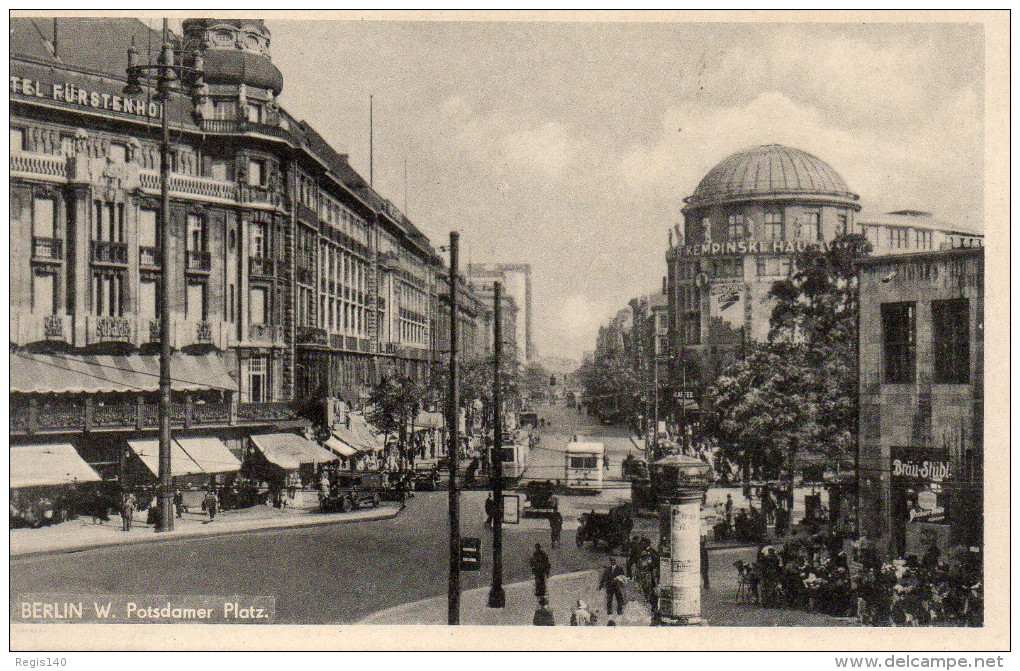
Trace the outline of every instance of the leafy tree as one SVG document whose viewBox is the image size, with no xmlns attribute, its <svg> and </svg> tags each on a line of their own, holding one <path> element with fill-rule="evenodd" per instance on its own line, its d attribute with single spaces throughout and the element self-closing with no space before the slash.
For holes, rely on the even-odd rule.
<svg viewBox="0 0 1020 671">
<path fill-rule="evenodd" d="M 420 409 L 427 390 L 412 378 L 404 377 L 385 378 L 375 388 L 370 395 L 366 418 L 388 437 L 396 435 L 398 454 L 402 465 L 409 454 L 407 427 L 412 424 Z"/>
<path fill-rule="evenodd" d="M 641 390 L 639 377 L 625 357 L 620 354 L 586 359 L 576 374 L 584 389 L 582 397 L 583 402 L 594 415 L 607 416 L 622 413 L 631 414 L 634 409 L 635 399 Z"/>
<path fill-rule="evenodd" d="M 534 361 L 529 363 L 525 366 L 522 378 L 522 386 L 527 395 L 533 398 L 545 396 L 548 391 L 550 376 L 549 371 L 539 363 Z"/>
<path fill-rule="evenodd" d="M 856 261 L 870 253 L 870 245 L 859 235 L 840 237 L 825 248 L 811 247 L 795 257 L 788 277 L 773 284 L 769 296 L 776 301 L 771 317 L 768 342 L 748 344 L 743 359 L 729 365 L 707 391 L 716 413 L 705 428 L 720 441 L 724 456 L 743 467 L 745 480 L 753 472 L 769 478 L 785 469 L 792 484 L 794 460 L 801 451 L 826 456 L 831 464 L 845 459 L 854 446 L 854 431 L 857 408 L 856 388 L 857 292 Z"/>
</svg>

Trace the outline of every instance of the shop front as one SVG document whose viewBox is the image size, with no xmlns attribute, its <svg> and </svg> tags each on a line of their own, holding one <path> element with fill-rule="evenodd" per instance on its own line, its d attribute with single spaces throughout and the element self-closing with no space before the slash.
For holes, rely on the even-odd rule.
<svg viewBox="0 0 1020 671">
<path fill-rule="evenodd" d="M 952 474 L 951 460 L 947 452 L 928 448 L 892 447 L 890 451 L 890 511 L 893 548 L 897 554 L 904 556 L 915 555 L 920 559 L 930 547 L 935 546 L 945 557 L 950 547 L 950 529 L 945 516 L 946 489 Z"/>
</svg>

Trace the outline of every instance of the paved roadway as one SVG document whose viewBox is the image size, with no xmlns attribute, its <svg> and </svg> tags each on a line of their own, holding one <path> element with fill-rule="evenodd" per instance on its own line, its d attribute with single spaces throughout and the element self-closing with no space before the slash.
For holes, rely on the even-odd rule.
<svg viewBox="0 0 1020 671">
<path fill-rule="evenodd" d="M 275 597 L 278 623 L 351 623 L 386 607 L 446 594 L 448 569 L 447 492 L 422 492 L 408 502 L 406 510 L 392 520 L 249 532 L 206 538 L 163 539 L 144 544 L 12 559 L 10 563 L 11 593 L 270 595 Z M 600 496 L 560 496 L 560 504 L 566 518 L 562 548 L 549 550 L 554 574 L 604 566 L 606 554 L 574 546 L 576 515 L 594 507 L 604 508 L 630 496 L 620 481 L 620 462 L 634 447 L 623 428 L 599 426 L 570 408 L 544 407 L 540 413 L 552 423 L 543 429 L 541 444 L 532 454 L 526 477 L 546 480 L 562 477 L 563 451 L 570 435 L 578 432 L 605 443 L 610 458 L 609 485 Z M 530 578 L 527 561 L 536 541 L 549 548 L 548 522 L 540 519 L 525 519 L 518 525 L 504 525 L 504 578 L 507 583 Z M 463 589 L 487 585 L 491 574 L 491 534 L 484 526 L 484 492 L 462 493 L 462 535 L 483 538 L 483 570 L 462 573 Z M 751 550 L 725 550 L 712 563 L 711 577 L 719 599 L 734 586 L 732 560 L 749 557 Z M 654 520 L 642 519 L 638 527 L 654 539 Z"/>
</svg>

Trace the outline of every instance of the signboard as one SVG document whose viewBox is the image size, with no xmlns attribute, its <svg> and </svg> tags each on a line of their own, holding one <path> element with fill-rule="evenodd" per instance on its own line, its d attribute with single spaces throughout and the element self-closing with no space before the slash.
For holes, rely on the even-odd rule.
<svg viewBox="0 0 1020 671">
<path fill-rule="evenodd" d="M 476 571 L 480 570 L 481 560 L 481 545 L 480 538 L 474 537 L 464 537 L 460 539 L 461 543 L 460 548 L 460 569 L 463 571 Z"/>
<path fill-rule="evenodd" d="M 717 319 L 731 330 L 738 331 L 745 325 L 744 294 L 743 285 L 727 283 L 717 285 L 711 288 L 710 305 L 710 313 L 713 321 Z"/>
<path fill-rule="evenodd" d="M 503 509 L 502 524 L 518 524 L 520 520 L 520 499 L 519 495 L 513 494 L 503 494 Z"/>
<path fill-rule="evenodd" d="M 950 458 L 947 453 L 930 449 L 918 448 L 901 448 L 893 447 L 890 451 L 890 471 L 892 479 L 902 484 L 911 483 L 922 483 L 933 484 L 940 483 L 951 477 L 952 473 Z"/>
<path fill-rule="evenodd" d="M 675 393 L 676 400 L 680 401 L 685 400 L 689 400 L 696 401 L 695 390 L 686 389 L 684 390 L 680 390 Z"/>
<path fill-rule="evenodd" d="M 69 82 L 45 82 L 26 77 L 11 75 L 9 79 L 10 92 L 25 96 L 79 106 L 105 110 L 150 118 L 159 118 L 162 108 L 158 103 L 140 96 L 133 97 L 81 87 Z"/>
</svg>

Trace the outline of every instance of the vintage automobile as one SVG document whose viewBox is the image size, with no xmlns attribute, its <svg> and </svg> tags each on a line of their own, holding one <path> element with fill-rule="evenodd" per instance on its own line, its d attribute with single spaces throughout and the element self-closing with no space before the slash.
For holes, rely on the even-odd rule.
<svg viewBox="0 0 1020 671">
<path fill-rule="evenodd" d="M 524 517 L 549 517 L 558 507 L 558 502 L 555 492 L 554 484 L 548 480 L 541 481 L 535 480 L 528 482 L 524 488 L 526 500 L 523 512 Z"/>
<path fill-rule="evenodd" d="M 582 515 L 580 519 L 580 525 L 576 534 L 576 546 L 581 548 L 585 542 L 591 542 L 593 548 L 597 549 L 601 546 L 611 553 L 613 549 L 623 547 L 628 540 L 634 525 L 629 504 L 621 504 L 604 513 L 593 510 Z"/>
<path fill-rule="evenodd" d="M 334 475 L 330 480 L 330 485 L 328 493 L 320 492 L 320 508 L 322 512 L 343 512 L 356 509 L 366 505 L 378 507 L 382 500 L 382 492 L 384 488 L 383 474 L 370 472 L 345 472 Z"/>
</svg>

